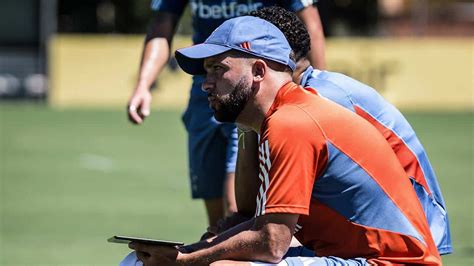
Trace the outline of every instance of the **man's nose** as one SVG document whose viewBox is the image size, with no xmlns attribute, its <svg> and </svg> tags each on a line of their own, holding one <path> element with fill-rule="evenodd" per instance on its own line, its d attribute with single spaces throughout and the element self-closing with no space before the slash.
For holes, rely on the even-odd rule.
<svg viewBox="0 0 474 266">
<path fill-rule="evenodd" d="M 212 84 L 208 78 L 207 76 L 203 83 L 201 88 L 202 90 L 203 91 L 208 93 L 212 88 L 213 86 L 213 82 Z"/>
</svg>

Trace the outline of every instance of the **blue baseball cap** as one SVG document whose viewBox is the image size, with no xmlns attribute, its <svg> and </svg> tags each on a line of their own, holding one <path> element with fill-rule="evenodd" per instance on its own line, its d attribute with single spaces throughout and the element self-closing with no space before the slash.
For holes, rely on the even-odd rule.
<svg viewBox="0 0 474 266">
<path fill-rule="evenodd" d="M 286 65 L 295 71 L 295 62 L 289 58 L 292 50 L 284 35 L 276 26 L 271 23 L 259 18 L 251 16 L 241 16 L 226 21 L 217 28 L 214 31 L 203 43 L 184 48 L 179 49 L 175 52 L 175 56 L 180 67 L 187 73 L 193 75 L 202 75 L 206 74 L 203 64 L 205 59 L 231 50 L 235 50 Z"/>
</svg>

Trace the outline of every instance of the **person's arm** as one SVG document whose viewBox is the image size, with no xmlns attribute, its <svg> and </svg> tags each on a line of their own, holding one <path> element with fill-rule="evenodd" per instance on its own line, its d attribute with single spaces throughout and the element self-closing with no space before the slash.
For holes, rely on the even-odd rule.
<svg viewBox="0 0 474 266">
<path fill-rule="evenodd" d="M 312 66 L 316 67 L 318 69 L 323 70 L 326 68 L 325 51 L 325 41 L 323 29 L 318 10 L 314 5 L 310 5 L 297 12 L 297 14 L 300 19 L 305 25 L 310 36 L 311 42 L 311 49 L 308 56 Z"/>
<path fill-rule="evenodd" d="M 137 251 L 138 258 L 143 261 L 145 265 L 156 265 L 164 263 L 180 265 L 208 265 L 213 262 L 223 260 L 258 261 L 273 263 L 279 263 L 287 251 L 299 216 L 298 214 L 288 214 L 276 213 L 263 215 L 230 229 L 211 240 L 201 242 L 185 247 L 184 249 L 196 250 L 189 253 L 182 253 L 170 248 L 160 247 L 136 243 L 130 244 L 130 247 Z"/>
<path fill-rule="evenodd" d="M 150 114 L 151 97 L 150 88 L 157 76 L 165 66 L 167 64 L 170 54 L 170 49 L 171 43 L 179 18 L 177 15 L 171 13 L 157 12 L 147 33 L 139 71 L 139 77 L 133 93 L 128 103 L 128 112 L 129 120 L 136 124 L 141 124 L 144 120 L 144 118 Z"/>
<path fill-rule="evenodd" d="M 253 131 L 244 129 L 239 129 L 239 142 L 235 180 L 235 194 L 238 212 L 246 216 L 252 216 L 255 214 L 256 206 L 256 197 L 258 192 L 259 180 L 258 175 L 259 171 L 258 148 L 258 134 Z"/>
</svg>

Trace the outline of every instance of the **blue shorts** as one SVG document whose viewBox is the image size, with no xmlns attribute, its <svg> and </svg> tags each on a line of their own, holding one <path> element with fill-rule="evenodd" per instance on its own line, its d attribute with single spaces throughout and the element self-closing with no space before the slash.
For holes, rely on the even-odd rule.
<svg viewBox="0 0 474 266">
<path fill-rule="evenodd" d="M 188 154 L 189 172 L 191 183 L 192 198 L 213 199 L 222 197 L 223 193 L 224 181 L 228 173 L 235 173 L 238 144 L 238 139 L 237 130 L 235 124 L 227 123 L 221 123 L 215 120 L 213 111 L 210 108 L 207 99 L 207 95 L 201 91 L 201 82 L 197 82 L 195 77 L 188 106 L 182 118 L 188 133 Z"/>
</svg>

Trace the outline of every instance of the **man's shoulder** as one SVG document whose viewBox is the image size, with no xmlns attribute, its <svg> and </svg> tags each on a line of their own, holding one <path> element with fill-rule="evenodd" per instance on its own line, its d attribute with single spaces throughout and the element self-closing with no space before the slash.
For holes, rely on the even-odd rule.
<svg viewBox="0 0 474 266">
<path fill-rule="evenodd" d="M 336 72 L 323 71 L 315 70 L 309 77 L 305 85 L 310 87 L 314 87 L 320 94 L 334 101 L 339 103 L 342 98 L 349 98 L 354 103 L 364 102 L 364 104 L 378 105 L 385 104 L 382 96 L 372 87 L 362 82 L 344 74 Z"/>
<path fill-rule="evenodd" d="M 269 135 L 277 135 L 289 140 L 289 139 L 300 138 L 298 139 L 307 138 L 324 138 L 324 134 L 315 117 L 311 115 L 311 113 L 302 106 L 295 104 L 286 104 L 281 106 L 267 119 L 266 130 Z"/>
<path fill-rule="evenodd" d="M 274 113 L 269 117 L 269 121 L 275 124 L 283 126 L 305 126 L 310 122 L 315 120 L 308 109 L 307 111 L 304 105 L 293 103 L 289 103 L 278 107 L 278 109 L 274 111 Z"/>
<path fill-rule="evenodd" d="M 326 106 L 328 101 L 328 100 L 317 95 L 310 91 L 306 90 L 301 87 L 293 87 L 280 94 L 277 99 L 274 112 L 270 115 L 271 120 L 281 120 L 285 122 L 287 126 L 306 126 L 315 124 L 326 112 L 332 112 L 334 107 L 338 110 L 339 106 Z"/>
<path fill-rule="evenodd" d="M 304 132 L 321 132 L 322 136 L 328 139 L 332 138 L 335 132 L 346 134 L 350 132 L 371 132 L 373 127 L 362 118 L 340 105 L 324 97 L 313 95 L 308 92 L 302 93 L 295 90 L 291 94 L 284 97 L 287 102 L 278 106 L 277 110 L 273 113 L 268 121 L 269 127 L 278 130 L 286 130 L 289 132 L 295 131 Z M 379 134 L 378 130 L 376 133 Z"/>
</svg>

